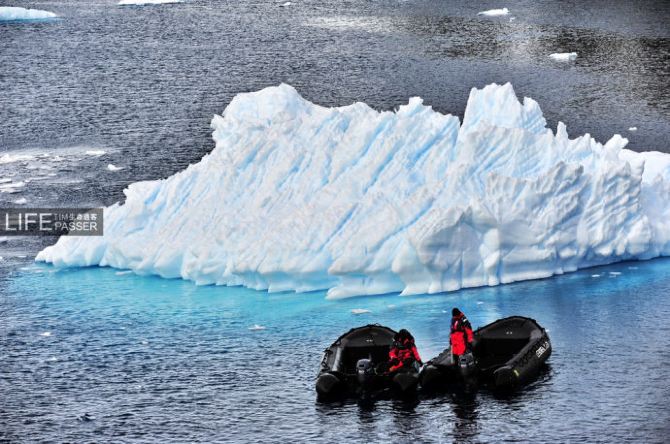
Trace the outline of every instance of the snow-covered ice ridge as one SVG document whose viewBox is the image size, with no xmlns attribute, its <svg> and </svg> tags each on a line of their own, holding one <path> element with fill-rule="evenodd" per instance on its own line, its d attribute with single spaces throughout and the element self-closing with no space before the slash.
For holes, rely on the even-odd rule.
<svg viewBox="0 0 670 444">
<path fill-rule="evenodd" d="M 58 18 L 58 15 L 52 12 L 33 9 L 28 9 L 20 7 L 0 7 L 0 21 L 13 21 L 36 20 L 46 20 Z"/>
<path fill-rule="evenodd" d="M 236 96 L 223 113 L 212 120 L 216 148 L 198 163 L 166 179 L 134 183 L 125 190 L 126 202 L 105 208 L 104 237 L 63 237 L 36 257 L 57 267 L 103 265 L 171 278 L 181 277 L 202 284 L 242 285 L 259 290 L 299 292 L 326 289 L 330 298 L 393 292 L 408 294 L 432 293 L 539 278 L 627 259 L 644 259 L 670 254 L 670 155 L 655 152 L 637 153 L 623 148 L 628 141 L 617 134 L 603 146 L 587 134 L 572 140 L 561 122 L 555 134 L 547 127 L 538 103 L 526 97 L 520 104 L 510 83 L 471 90 L 462 125 L 457 117 L 436 112 L 415 97 L 395 112 L 378 112 L 362 103 L 336 108 L 320 107 L 305 100 L 290 86 L 282 85 Z"/>
</svg>

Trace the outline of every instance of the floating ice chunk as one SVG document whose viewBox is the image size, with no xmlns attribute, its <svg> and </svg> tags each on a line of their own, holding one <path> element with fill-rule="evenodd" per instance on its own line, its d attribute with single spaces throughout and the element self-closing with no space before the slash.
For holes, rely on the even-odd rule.
<svg viewBox="0 0 670 444">
<path fill-rule="evenodd" d="M 41 332 L 40 336 L 45 337 L 49 337 L 53 334 L 49 331 L 46 331 L 42 333 Z"/>
<path fill-rule="evenodd" d="M 592 274 L 591 277 L 593 278 L 597 278 L 601 276 L 600 274 Z"/>
<path fill-rule="evenodd" d="M 20 7 L 0 7 L 0 21 L 37 21 L 48 20 L 58 18 L 58 15 L 52 12 L 33 9 L 28 9 Z"/>
<path fill-rule="evenodd" d="M 3 154 L 0 158 L 0 164 L 6 164 L 18 162 L 25 162 L 29 161 L 34 160 L 35 157 L 31 155 L 17 154 Z"/>
<path fill-rule="evenodd" d="M 614 272 L 613 271 L 609 272 L 609 275 L 612 276 L 618 276 L 622 274 L 621 272 Z"/>
<path fill-rule="evenodd" d="M 182 0 L 121 0 L 117 5 L 124 6 L 135 6 L 154 5 L 165 4 L 182 3 Z"/>
<path fill-rule="evenodd" d="M 371 311 L 367 309 L 356 308 L 351 310 L 351 313 L 355 315 L 365 314 L 367 313 L 371 313 Z"/>
<path fill-rule="evenodd" d="M 476 305 L 477 304 L 478 305 L 482 305 L 485 303 L 482 301 L 477 301 Z"/>
<path fill-rule="evenodd" d="M 112 172 L 120 171 L 121 170 L 125 168 L 123 167 L 118 167 L 112 164 L 108 164 L 107 167 L 108 170 Z"/>
<path fill-rule="evenodd" d="M 489 17 L 504 16 L 509 14 L 510 13 L 509 9 L 505 7 L 506 8 L 498 9 L 493 9 L 479 12 L 478 15 L 489 16 Z"/>
<path fill-rule="evenodd" d="M 0 184 L 4 184 L 12 182 L 12 179 L 10 178 L 0 178 Z"/>
<path fill-rule="evenodd" d="M 26 183 L 25 181 L 22 181 L 18 182 L 13 182 L 2 184 L 0 184 L 0 193 L 13 194 L 18 193 L 22 190 L 21 189 L 25 187 Z"/>
<path fill-rule="evenodd" d="M 27 199 L 23 197 L 18 199 L 12 202 L 15 204 L 18 205 L 25 205 L 27 203 Z"/>
<path fill-rule="evenodd" d="M 632 132 L 633 132 L 637 131 L 637 127 L 629 127 L 628 130 Z"/>
<path fill-rule="evenodd" d="M 124 271 L 119 271 L 114 274 L 117 276 L 121 276 L 131 274 L 134 272 L 131 270 L 126 270 Z"/>
<path fill-rule="evenodd" d="M 284 3 L 279 5 L 279 7 L 287 7 L 292 5 L 292 2 L 288 1 Z"/>
<path fill-rule="evenodd" d="M 329 298 L 399 292 L 404 295 L 439 292 L 546 277 L 593 266 L 670 254 L 670 154 L 638 153 L 624 149 L 628 140 L 616 135 L 603 145 L 587 135 L 571 139 L 561 122 L 555 133 L 548 129 L 539 105 L 531 99 L 518 100 L 511 84 L 472 89 L 462 122 L 455 116 L 438 114 L 415 97 L 395 112 L 378 112 L 361 103 L 331 109 L 311 104 L 287 84 L 237 96 L 212 123 L 216 148 L 198 163 L 168 178 L 131 184 L 125 191 L 125 202 L 105 208 L 105 235 L 98 237 L 61 237 L 56 244 L 40 252 L 35 260 L 53 263 L 56 267 L 102 265 L 170 278 L 189 279 L 199 284 L 242 285 L 259 290 L 302 292 L 327 289 Z"/>
<path fill-rule="evenodd" d="M 258 331 L 265 330 L 266 328 L 266 327 L 261 325 L 255 324 L 247 329 L 251 330 L 249 331 Z"/>
<path fill-rule="evenodd" d="M 107 153 L 103 150 L 88 150 L 84 153 L 87 155 L 92 156 L 101 156 Z"/>
<path fill-rule="evenodd" d="M 629 266 L 628 269 L 631 270 L 636 270 L 639 268 L 636 266 Z"/>
<path fill-rule="evenodd" d="M 577 56 L 577 52 L 571 52 L 569 53 L 553 53 L 549 55 L 550 58 L 556 61 L 564 62 L 576 60 Z"/>
</svg>

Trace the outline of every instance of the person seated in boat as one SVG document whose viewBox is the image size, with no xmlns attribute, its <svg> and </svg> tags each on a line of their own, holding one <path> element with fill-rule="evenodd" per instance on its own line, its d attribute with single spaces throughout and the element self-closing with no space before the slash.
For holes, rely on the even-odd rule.
<svg viewBox="0 0 670 444">
<path fill-rule="evenodd" d="M 452 313 L 450 337 L 451 349 L 453 357 L 453 362 L 458 363 L 459 357 L 472 349 L 472 344 L 474 337 L 471 325 L 466 316 L 457 308 L 453 308 Z"/>
<path fill-rule="evenodd" d="M 389 353 L 389 372 L 396 372 L 405 369 L 410 369 L 414 364 L 423 365 L 413 337 L 408 330 L 402 329 L 395 334 Z"/>
</svg>

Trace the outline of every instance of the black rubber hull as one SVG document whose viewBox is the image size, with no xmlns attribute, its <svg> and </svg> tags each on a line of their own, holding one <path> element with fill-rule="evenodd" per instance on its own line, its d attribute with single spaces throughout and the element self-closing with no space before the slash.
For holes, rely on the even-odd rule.
<svg viewBox="0 0 670 444">
<path fill-rule="evenodd" d="M 474 351 L 476 370 L 473 376 L 464 376 L 452 358 L 450 348 L 445 349 L 442 353 L 425 365 L 420 374 L 420 383 L 423 390 L 429 391 L 461 388 L 467 385 L 483 383 L 495 390 L 513 390 L 526 384 L 534 379 L 551 354 L 552 350 L 551 343 L 545 329 L 532 319 L 517 316 L 499 320 L 475 331 Z M 506 354 L 499 351 L 511 348 L 515 351 Z"/>
<path fill-rule="evenodd" d="M 534 379 L 538 374 L 542 366 L 550 356 L 552 351 L 551 344 L 548 336 L 545 331 L 543 336 L 529 345 L 526 351 L 518 354 L 514 359 L 503 366 L 494 370 L 489 379 L 492 386 L 497 389 L 502 390 L 506 390 L 513 389 L 526 384 Z"/>
<path fill-rule="evenodd" d="M 330 347 L 325 350 L 321 365 L 321 369 L 317 377 L 315 387 L 319 400 L 325 400 L 364 395 L 372 395 L 382 392 L 387 392 L 397 396 L 404 396 L 416 393 L 419 382 L 419 373 L 417 369 L 390 374 L 384 372 L 388 362 L 388 354 L 395 332 L 389 328 L 378 325 L 369 325 L 350 330 L 335 341 Z M 365 379 L 365 383 L 362 384 L 356 373 L 355 364 L 358 359 L 368 359 L 375 364 L 380 367 L 379 371 Z"/>
</svg>

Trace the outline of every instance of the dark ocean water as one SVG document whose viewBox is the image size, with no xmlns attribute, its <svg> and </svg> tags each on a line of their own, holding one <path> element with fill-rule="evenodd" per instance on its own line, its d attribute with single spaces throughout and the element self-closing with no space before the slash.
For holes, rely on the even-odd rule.
<svg viewBox="0 0 670 444">
<path fill-rule="evenodd" d="M 667 442 L 670 431 L 670 388 L 667 383 L 670 366 L 670 260 L 661 259 L 596 268 L 545 280 L 431 296 L 402 297 L 394 295 L 327 301 L 324 294 L 269 294 L 240 288 L 198 287 L 189 282 L 142 277 L 99 268 L 57 271 L 49 267 L 29 266 L 12 274 L 0 302 L 0 393 L 0 439 L 19 442 L 284 442 L 495 442 L 506 440 L 526 442 Z M 512 396 L 499 398 L 484 390 L 472 396 L 456 395 L 422 396 L 413 402 L 386 400 L 368 404 L 355 402 L 319 404 L 313 388 L 323 349 L 351 327 L 375 322 L 412 331 L 424 360 L 434 356 L 447 344 L 450 309 L 461 306 L 475 327 L 514 313 L 536 318 L 548 330 L 554 349 L 548 368 L 533 384 Z M 359 308 L 371 311 L 357 316 L 350 311 Z"/>
<path fill-rule="evenodd" d="M 31 266 L 32 257 L 48 240 L 0 238 L 0 440 L 23 442 L 176 441 L 284 442 L 288 441 L 489 442 L 510 439 L 521 441 L 667 442 L 670 431 L 669 389 L 670 351 L 668 260 L 616 265 L 557 278 L 435 296 L 359 298 L 340 302 L 325 301 L 321 293 L 272 295 L 234 288 L 195 287 L 190 283 L 114 274 L 111 270 L 88 269 L 56 272 Z M 133 181 L 168 177 L 212 150 L 209 122 L 238 93 L 286 82 L 314 103 L 336 106 L 361 100 L 378 109 L 391 109 L 418 95 L 437 110 L 462 115 L 470 88 L 511 81 L 519 95 L 537 99 L 553 128 L 560 119 L 573 137 L 588 132 L 604 142 L 616 132 L 630 139 L 630 149 L 670 152 L 670 1 L 343 1 L 296 1 L 286 9 L 279 2 L 194 0 L 155 7 L 117 7 L 114 1 L 0 1 L 0 6 L 22 6 L 53 11 L 64 17 L 54 22 L 0 24 L 0 180 L 11 179 L 12 187 L 0 181 L 0 205 L 51 206 L 108 205 L 123 198 L 122 189 Z M 312 387 L 322 349 L 349 327 L 373 321 L 412 329 L 426 358 L 438 353 L 447 342 L 447 313 L 453 305 L 462 306 L 476 326 L 513 313 L 532 316 L 549 329 L 555 349 L 550 368 L 534 385 L 513 397 L 500 399 L 484 391 L 471 398 L 437 397 L 410 403 L 387 401 L 371 404 L 317 405 Z M 478 11 L 506 6 L 512 14 L 499 18 L 477 17 Z M 580 56 L 571 64 L 549 60 L 550 53 L 573 51 Z M 352 308 L 369 308 L 372 313 L 354 317 Z M 109 172 L 108 163 L 123 169 Z M 265 330 L 248 330 L 257 323 Z"/>
</svg>

